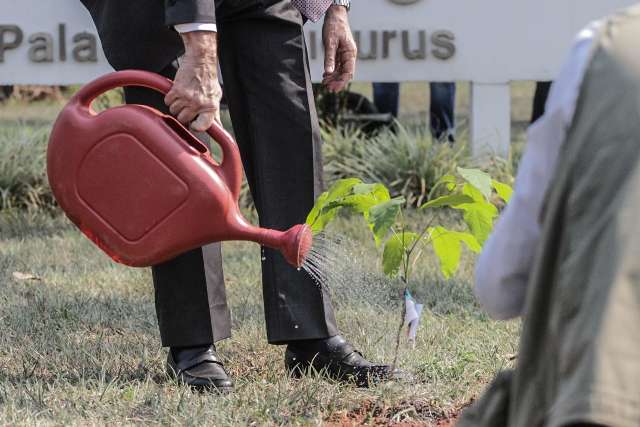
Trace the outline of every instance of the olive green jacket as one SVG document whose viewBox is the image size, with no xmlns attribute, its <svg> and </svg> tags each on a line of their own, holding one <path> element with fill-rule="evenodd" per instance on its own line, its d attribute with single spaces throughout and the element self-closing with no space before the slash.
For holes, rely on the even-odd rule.
<svg viewBox="0 0 640 427">
<path fill-rule="evenodd" d="M 465 412 L 459 422 L 459 426 L 561 426 L 579 422 L 618 426 L 640 426 L 640 6 L 635 6 L 606 20 L 595 42 L 593 56 L 581 88 L 575 117 L 566 142 L 561 149 L 555 174 L 550 185 L 542 218 L 542 235 L 528 289 L 519 355 L 516 370 L 501 373 L 479 401 Z"/>
</svg>

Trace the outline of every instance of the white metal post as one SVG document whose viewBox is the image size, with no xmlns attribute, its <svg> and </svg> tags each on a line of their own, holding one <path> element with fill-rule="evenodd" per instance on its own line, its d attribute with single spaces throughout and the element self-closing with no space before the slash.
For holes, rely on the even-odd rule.
<svg viewBox="0 0 640 427">
<path fill-rule="evenodd" d="M 489 155 L 508 158 L 511 139 L 511 110 L 510 87 L 509 83 L 480 83 L 472 82 L 471 86 L 470 127 L 470 141 L 473 157 L 477 158 Z"/>
</svg>

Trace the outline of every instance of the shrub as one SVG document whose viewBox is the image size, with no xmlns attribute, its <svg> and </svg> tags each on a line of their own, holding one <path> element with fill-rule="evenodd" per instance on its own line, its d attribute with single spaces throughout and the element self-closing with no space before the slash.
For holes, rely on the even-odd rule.
<svg viewBox="0 0 640 427">
<path fill-rule="evenodd" d="M 419 206 L 430 197 L 440 193 L 430 194 L 438 177 L 456 173 L 457 167 L 478 167 L 489 172 L 497 180 L 511 184 L 515 166 L 512 160 L 493 159 L 480 165 L 472 161 L 463 142 L 452 145 L 433 141 L 427 129 L 408 130 L 398 126 L 398 133 L 384 131 L 374 137 L 367 137 L 362 132 L 348 128 L 324 129 L 325 176 L 329 185 L 338 180 L 348 177 L 357 177 L 366 182 L 379 182 L 385 185 L 393 196 L 403 197 L 409 206 Z M 46 177 L 46 148 L 49 126 L 35 126 L 31 124 L 14 122 L 0 126 L 0 209 L 16 208 L 33 210 L 53 207 L 55 203 L 50 191 Z M 120 103 L 122 94 L 114 91 L 109 98 L 99 99 L 97 110 Z M 243 208 L 252 209 L 251 198 L 245 183 L 240 203 Z M 520 146 L 515 145 L 513 159 L 519 158 Z M 224 116 L 225 127 L 230 128 L 228 117 Z"/>
<path fill-rule="evenodd" d="M 0 121 L 0 210 L 28 210 L 33 212 L 41 210 L 51 211 L 55 209 L 56 204 L 48 182 L 46 170 L 46 155 L 49 134 L 52 124 L 48 119 L 40 121 L 17 121 L 12 120 Z M 124 103 L 122 90 L 114 90 L 108 92 L 100 97 L 94 102 L 93 107 L 96 111 L 101 111 Z M 252 206 L 251 198 L 245 181 L 242 191 L 240 205 L 248 209 Z M 223 123 L 227 129 L 231 129 L 230 121 L 227 114 L 223 114 Z M 213 154 L 220 158 L 219 148 L 213 143 Z"/>
<path fill-rule="evenodd" d="M 46 172 L 46 152 L 48 136 L 48 127 L 35 127 L 24 125 L 3 127 L 0 133 L 0 209 L 23 208 L 30 210 L 38 210 L 44 208 L 51 208 L 54 204 L 54 200 L 48 184 Z"/>
<path fill-rule="evenodd" d="M 347 129 L 333 129 L 325 132 L 325 174 L 329 183 L 348 177 L 357 177 L 366 182 L 380 182 L 390 189 L 391 195 L 404 197 L 409 205 L 417 206 L 426 201 L 430 191 L 439 177 L 455 173 L 457 166 L 465 166 L 470 163 L 466 148 L 463 144 L 440 143 L 433 140 L 428 130 L 418 130 L 410 132 L 399 125 L 397 133 L 384 131 L 375 136 L 367 138 L 360 132 Z"/>
<path fill-rule="evenodd" d="M 519 160 L 521 149 L 520 145 L 514 147 L 515 154 L 509 159 L 492 158 L 478 161 L 472 159 L 465 143 L 466 135 L 459 135 L 459 141 L 453 144 L 439 142 L 433 139 L 428 129 L 420 128 L 409 130 L 396 123 L 397 132 L 383 131 L 374 136 L 368 137 L 357 129 L 347 128 L 324 129 L 324 136 L 325 177 L 329 185 L 341 179 L 356 177 L 366 182 L 377 182 L 386 185 L 393 197 L 403 197 L 409 206 L 421 206 L 430 196 L 439 195 L 440 191 L 430 194 L 439 177 L 455 174 L 458 167 L 475 167 L 488 172 L 493 178 L 512 185 L 515 166 L 513 159 Z"/>
</svg>

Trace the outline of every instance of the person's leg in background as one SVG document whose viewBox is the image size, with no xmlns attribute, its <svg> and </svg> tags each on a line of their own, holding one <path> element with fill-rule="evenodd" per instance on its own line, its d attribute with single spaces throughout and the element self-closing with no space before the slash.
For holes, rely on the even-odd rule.
<svg viewBox="0 0 640 427">
<path fill-rule="evenodd" d="M 156 308 L 162 344 L 165 347 L 170 347 L 170 359 L 177 361 L 193 359 L 196 355 L 202 360 L 194 366 L 181 365 L 181 370 L 188 375 L 192 374 L 197 377 L 183 378 L 196 385 L 207 385 L 211 383 L 220 388 L 228 388 L 232 385 L 213 354 L 213 343 L 229 337 L 231 321 L 225 293 L 220 243 L 195 249 L 152 268 Z M 137 104 L 148 105 L 168 114 L 168 109 L 164 103 L 164 95 L 149 89 L 138 87 L 125 87 L 125 99 L 128 104 Z M 166 77 L 173 78 L 176 70 L 171 64 L 160 73 Z M 196 372 L 189 372 L 189 368 L 200 365 Z"/>
<path fill-rule="evenodd" d="M 541 82 L 537 82 L 534 96 L 532 112 L 531 123 L 532 124 L 544 115 L 546 103 L 550 90 L 552 82 L 550 81 L 543 81 Z"/>
<path fill-rule="evenodd" d="M 399 93 L 400 87 L 399 83 L 393 82 L 375 82 L 372 84 L 373 88 L 373 97 L 374 103 L 379 113 L 388 114 L 392 114 L 393 118 L 398 118 L 399 106 Z"/>
<path fill-rule="evenodd" d="M 435 83 L 430 83 L 430 126 L 431 132 L 434 138 L 439 141 L 443 141 L 454 142 L 455 138 L 455 107 L 456 87 L 455 83 L 443 83 L 437 82 Z"/>
</svg>

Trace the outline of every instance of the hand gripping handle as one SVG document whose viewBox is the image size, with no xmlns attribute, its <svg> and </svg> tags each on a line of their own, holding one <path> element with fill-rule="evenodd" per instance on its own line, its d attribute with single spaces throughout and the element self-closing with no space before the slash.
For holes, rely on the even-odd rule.
<svg viewBox="0 0 640 427">
<path fill-rule="evenodd" d="M 140 70 L 126 70 L 110 73 L 98 78 L 82 87 L 71 100 L 76 102 L 81 106 L 88 109 L 95 98 L 108 91 L 119 87 L 130 86 L 140 86 L 150 88 L 166 95 L 170 90 L 173 84 L 172 80 L 151 72 Z M 239 197 L 242 179 L 242 164 L 237 146 L 231 135 L 222 128 L 218 123 L 214 122 L 207 132 L 222 149 L 223 157 L 219 170 L 236 201 Z"/>
</svg>

